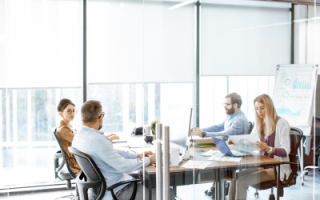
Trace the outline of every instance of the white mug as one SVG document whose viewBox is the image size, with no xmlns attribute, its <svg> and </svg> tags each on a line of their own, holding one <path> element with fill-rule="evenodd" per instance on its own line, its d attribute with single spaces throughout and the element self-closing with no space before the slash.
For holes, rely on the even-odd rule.
<svg viewBox="0 0 320 200">
<path fill-rule="evenodd" d="M 179 164 L 179 157 L 180 149 L 178 148 L 170 148 L 170 160 L 171 166 L 178 166 Z"/>
<path fill-rule="evenodd" d="M 151 126 L 147 125 L 145 126 L 144 127 L 144 134 L 146 135 L 150 135 L 151 131 Z"/>
</svg>

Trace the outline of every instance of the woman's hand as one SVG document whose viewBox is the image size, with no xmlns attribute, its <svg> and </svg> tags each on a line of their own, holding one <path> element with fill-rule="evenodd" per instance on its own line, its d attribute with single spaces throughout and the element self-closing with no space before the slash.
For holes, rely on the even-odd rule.
<svg viewBox="0 0 320 200">
<path fill-rule="evenodd" d="M 271 149 L 270 148 L 267 144 L 263 142 L 257 141 L 256 144 L 262 151 L 267 152 Z"/>
<path fill-rule="evenodd" d="M 117 139 L 118 140 L 119 140 L 119 136 L 118 136 L 115 134 L 109 134 L 111 135 L 107 135 L 108 138 L 110 138 L 108 139 L 112 141 Z"/>
<path fill-rule="evenodd" d="M 230 145 L 234 144 L 230 138 L 228 138 L 228 143 L 227 141 L 228 145 Z"/>
</svg>

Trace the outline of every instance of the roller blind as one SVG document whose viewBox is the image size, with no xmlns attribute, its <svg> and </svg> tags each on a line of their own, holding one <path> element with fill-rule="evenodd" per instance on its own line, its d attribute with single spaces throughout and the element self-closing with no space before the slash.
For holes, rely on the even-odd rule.
<svg viewBox="0 0 320 200">
<path fill-rule="evenodd" d="M 233 5 L 232 2 L 228 5 L 210 4 L 203 4 L 201 14 L 201 76 L 228 75 L 260 75 L 258 76 L 275 75 L 276 65 L 284 63 L 290 63 L 290 19 L 289 4 L 266 3 L 264 2 L 259 6 L 260 2 L 248 3 L 241 5 L 238 0 L 237 5 Z"/>
<path fill-rule="evenodd" d="M 318 64 L 319 67 L 320 65 L 320 37 L 319 39 L 320 31 L 320 6 L 308 6 L 308 23 L 307 38 L 308 42 L 307 47 L 308 45 L 307 52 L 307 63 L 313 63 Z M 318 73 L 320 73 L 320 70 L 318 70 Z"/>
<path fill-rule="evenodd" d="M 3 88 L 5 88 L 5 1 L 0 1 L 0 89 Z"/>
<path fill-rule="evenodd" d="M 5 24 L 5 55 L 6 87 L 11 88 L 27 88 L 68 87 L 81 87 L 82 47 L 82 0 L 69 1 L 17 0 L 6 1 Z"/>
<path fill-rule="evenodd" d="M 194 6 L 193 4 L 182 7 L 178 9 L 170 10 L 168 9 L 177 3 L 159 2 L 127 1 L 114 2 L 103 2 L 97 1 L 88 3 L 88 83 L 138 83 L 147 82 L 151 83 L 158 82 L 193 82 L 194 50 Z"/>
</svg>

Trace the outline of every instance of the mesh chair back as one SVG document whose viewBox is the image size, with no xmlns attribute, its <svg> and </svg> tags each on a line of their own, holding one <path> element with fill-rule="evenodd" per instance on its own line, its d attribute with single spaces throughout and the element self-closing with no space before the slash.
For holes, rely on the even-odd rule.
<svg viewBox="0 0 320 200">
<path fill-rule="evenodd" d="M 299 129 L 294 127 L 291 127 L 290 136 L 290 143 L 291 149 L 289 154 L 289 158 L 290 162 L 292 162 L 296 163 L 297 161 L 297 152 L 300 145 L 301 140 L 303 136 L 303 134 L 302 130 Z M 292 171 L 290 175 L 287 180 L 289 180 L 286 182 L 290 185 L 292 185 L 296 183 L 296 177 L 298 176 L 297 169 L 298 166 L 295 164 L 290 164 Z"/>
<path fill-rule="evenodd" d="M 65 157 L 65 153 L 58 138 L 57 137 L 56 132 L 57 128 L 55 128 L 53 132 L 53 134 L 60 148 L 62 155 L 64 161 L 65 161 L 68 171 L 73 178 L 76 178 L 76 174 L 73 173 L 69 166 L 68 161 L 67 163 L 67 158 Z"/>
<path fill-rule="evenodd" d="M 248 134 L 251 134 L 252 131 L 255 125 L 256 124 L 252 121 L 249 121 L 249 125 Z"/>
<path fill-rule="evenodd" d="M 89 183 L 86 185 L 90 185 L 90 183 L 94 183 L 94 185 L 99 187 L 93 187 L 94 190 L 97 195 L 96 199 L 99 199 L 103 197 L 106 191 L 106 187 L 107 187 L 105 179 L 103 175 L 98 167 L 92 158 L 88 155 L 80 151 L 73 147 L 68 147 L 69 151 L 74 155 L 77 161 L 81 168 L 81 175 L 79 176 L 84 176 L 82 182 L 85 181 L 85 183 Z M 77 182 L 77 184 L 82 184 L 81 182 Z"/>
<path fill-rule="evenodd" d="M 290 162 L 297 162 L 297 153 L 299 146 L 300 148 L 300 143 L 303 136 L 303 134 L 302 130 L 298 129 L 299 128 L 292 127 L 290 133 L 290 140 L 291 150 L 289 156 Z M 291 165 L 291 167 L 295 166 L 297 165 Z"/>
</svg>

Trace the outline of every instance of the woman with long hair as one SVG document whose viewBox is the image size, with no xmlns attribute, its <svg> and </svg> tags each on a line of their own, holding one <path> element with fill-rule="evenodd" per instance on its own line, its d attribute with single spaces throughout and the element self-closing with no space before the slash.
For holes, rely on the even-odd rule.
<svg viewBox="0 0 320 200">
<path fill-rule="evenodd" d="M 262 94 L 254 99 L 254 105 L 256 113 L 256 125 L 255 134 L 259 134 L 260 141 L 257 141 L 257 145 L 260 149 L 260 154 L 276 159 L 282 162 L 289 162 L 290 144 L 290 126 L 286 120 L 278 116 L 273 103 L 272 99 L 266 94 Z M 242 200 L 246 199 L 246 191 L 249 186 L 268 181 L 276 180 L 276 179 L 273 167 L 260 167 L 262 168 L 250 169 L 245 170 L 237 173 L 235 180 L 231 181 L 231 184 L 229 190 L 229 200 Z M 280 171 L 280 179 L 283 180 L 291 173 L 290 165 L 282 165 Z M 229 145 L 233 142 L 229 140 Z"/>
</svg>

